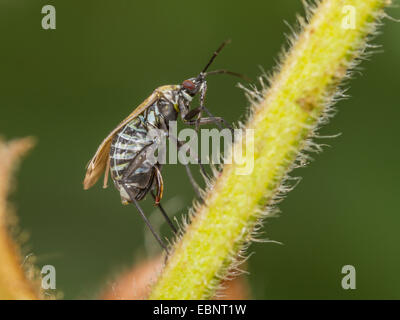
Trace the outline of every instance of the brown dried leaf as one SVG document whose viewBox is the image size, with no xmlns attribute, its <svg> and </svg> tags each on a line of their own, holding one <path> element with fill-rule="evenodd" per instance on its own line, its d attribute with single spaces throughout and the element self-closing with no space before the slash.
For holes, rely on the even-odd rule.
<svg viewBox="0 0 400 320">
<path fill-rule="evenodd" d="M 7 202 L 8 196 L 13 186 L 13 173 L 18 165 L 22 156 L 30 149 L 32 148 L 34 143 L 33 139 L 28 137 L 23 139 L 13 140 L 7 143 L 0 138 L 0 299 L 38 299 L 39 295 L 34 288 L 33 284 L 28 280 L 22 267 L 22 262 L 18 246 L 9 235 L 9 222 L 12 217 L 9 204 Z"/>
</svg>

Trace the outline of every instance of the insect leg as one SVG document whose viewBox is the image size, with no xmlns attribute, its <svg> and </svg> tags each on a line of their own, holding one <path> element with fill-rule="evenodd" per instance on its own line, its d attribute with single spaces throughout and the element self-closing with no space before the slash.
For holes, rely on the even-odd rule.
<svg viewBox="0 0 400 320">
<path fill-rule="evenodd" d="M 162 198 L 163 194 L 163 179 L 159 168 L 155 164 L 154 168 L 156 180 L 157 190 L 157 194 L 155 200 L 155 204 L 158 205 Z"/>
<path fill-rule="evenodd" d="M 198 185 L 193 176 L 191 172 L 190 168 L 188 164 L 183 165 L 185 166 L 186 172 L 196 194 L 199 199 L 201 199 L 201 194 L 199 185 Z"/>
<path fill-rule="evenodd" d="M 215 118 L 211 113 L 205 106 L 204 100 L 205 102 L 205 97 L 207 89 L 207 85 L 208 84 L 204 83 L 202 90 L 200 94 L 200 108 L 202 108 L 202 110 L 205 110 L 209 117 Z M 222 118 L 220 118 L 224 124 L 226 128 L 229 128 L 232 132 L 233 130 L 233 129 L 229 123 L 225 120 Z M 218 122 L 217 125 L 218 126 L 221 131 L 222 129 L 222 127 Z"/>
<path fill-rule="evenodd" d="M 200 191 L 201 189 L 194 178 L 191 172 L 189 164 L 184 164 L 187 175 L 192 186 L 198 198 L 201 199 L 201 193 Z M 200 167 L 201 172 L 205 177 L 207 176 L 206 173 L 205 169 L 199 158 L 197 156 L 197 163 Z M 178 149 L 179 149 L 185 144 L 180 141 L 176 140 L 178 141 Z"/>
<path fill-rule="evenodd" d="M 188 120 L 184 121 L 186 124 L 191 125 L 195 125 L 197 124 L 202 125 L 215 123 L 214 124 L 220 125 L 220 123 L 224 121 L 222 118 L 218 117 L 204 117 L 194 120 Z M 221 127 L 220 127 L 221 129 L 223 128 Z"/>
<path fill-rule="evenodd" d="M 204 104 L 205 104 L 205 100 L 207 89 L 207 83 L 205 82 L 204 81 L 200 89 L 200 105 L 199 107 L 200 111 L 197 117 L 195 127 L 197 132 L 199 132 L 200 120 L 202 117 L 202 113 L 205 107 Z M 221 131 L 222 129 L 221 124 L 217 123 L 217 127 L 218 126 Z"/>
<path fill-rule="evenodd" d="M 200 188 L 198 184 L 196 182 L 192 174 L 190 169 L 189 164 L 184 164 L 189 180 L 190 181 L 195 192 L 199 199 L 200 198 L 201 198 Z M 200 167 L 201 172 L 204 177 L 207 177 L 207 175 L 204 167 L 199 158 L 197 156 L 197 163 Z M 170 138 L 175 141 L 179 149 L 184 143 L 178 140 L 177 137 L 173 136 L 174 135 L 169 135 Z M 168 132 L 168 130 L 165 123 L 163 122 L 162 121 L 162 125 L 165 131 Z"/>
<path fill-rule="evenodd" d="M 201 193 L 200 191 L 201 189 L 194 178 L 191 172 L 189 164 L 184 164 L 186 172 L 188 176 L 190 182 L 198 198 L 201 199 Z M 198 156 L 196 160 L 198 162 L 196 163 L 200 166 L 200 170 L 203 176 L 206 177 L 207 177 L 207 175 L 204 167 L 199 158 Z M 178 145 L 178 149 L 180 149 L 184 144 L 184 143 L 176 139 Z"/>
<path fill-rule="evenodd" d="M 184 119 L 185 122 L 188 123 L 188 121 L 192 120 L 197 116 L 204 110 L 209 116 L 211 118 L 218 120 L 218 121 L 213 122 L 215 123 L 220 127 L 218 128 L 222 130 L 222 125 L 221 127 L 220 122 L 223 122 L 227 128 L 228 128 L 231 130 L 233 129 L 229 123 L 221 117 L 218 117 L 218 118 L 212 115 L 210 111 L 204 106 L 202 107 L 198 107 L 188 112 Z M 199 120 L 194 120 L 197 121 Z"/>
<path fill-rule="evenodd" d="M 231 130 L 232 132 L 233 130 L 232 126 L 224 119 L 225 118 L 220 117 L 221 121 L 223 122 L 226 127 L 227 128 Z M 215 118 L 208 109 L 204 106 L 203 107 L 203 108 L 209 116 L 210 117 Z M 217 125 L 219 126 L 220 130 L 222 129 L 220 125 L 218 123 Z"/>
<path fill-rule="evenodd" d="M 209 117 L 210 118 L 214 119 L 215 120 L 207 123 L 214 123 L 218 126 L 221 131 L 223 128 L 220 123 L 223 122 L 226 128 L 230 129 L 232 131 L 233 129 L 231 125 L 224 119 L 221 117 L 217 117 L 213 116 L 209 110 L 204 106 L 204 102 L 201 103 L 203 104 L 198 107 L 189 111 L 185 115 L 182 119 L 184 122 L 189 124 L 196 125 L 196 130 L 198 133 L 199 125 L 206 123 L 201 123 L 200 119 L 202 119 L 201 114 L 205 110 Z M 196 121 L 194 118 L 197 117 Z"/>
<path fill-rule="evenodd" d="M 133 158 L 123 175 L 122 180 L 124 180 L 132 174 L 137 169 L 141 166 L 146 159 L 146 149 L 154 143 L 152 142 L 148 144 Z"/>
<path fill-rule="evenodd" d="M 141 215 L 146 224 L 157 241 L 160 245 L 167 253 L 169 256 L 169 251 L 167 247 L 153 228 L 150 222 L 147 218 L 139 204 L 132 193 L 129 189 L 125 184 L 122 184 L 123 187 L 129 196 L 132 202 L 133 203 L 134 203 L 137 209 Z"/>
<path fill-rule="evenodd" d="M 188 112 L 184 118 L 184 120 L 192 120 L 197 116 L 203 111 L 203 107 L 198 107 L 194 109 L 193 109 Z"/>
<path fill-rule="evenodd" d="M 167 222 L 175 234 L 177 234 L 177 230 L 170 218 L 168 216 L 166 212 L 163 207 L 162 207 L 160 203 L 158 203 L 157 206 L 161 212 Z M 156 199 L 156 196 L 152 190 L 151 193 L 151 194 L 154 199 Z"/>
<path fill-rule="evenodd" d="M 147 148 L 151 146 L 154 142 L 150 142 L 150 143 L 143 147 L 135 156 L 130 162 L 127 168 L 124 172 L 122 176 L 120 181 L 122 185 L 127 185 L 129 177 L 139 168 L 140 168 L 146 159 L 146 152 Z M 151 189 L 156 171 L 151 171 L 152 175 L 150 180 L 151 182 L 137 193 L 135 197 L 137 200 L 141 200 L 148 192 Z"/>
</svg>

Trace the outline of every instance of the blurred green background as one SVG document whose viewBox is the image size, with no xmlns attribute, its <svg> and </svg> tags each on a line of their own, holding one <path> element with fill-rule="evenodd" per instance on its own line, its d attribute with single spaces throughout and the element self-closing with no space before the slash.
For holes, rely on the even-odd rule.
<svg viewBox="0 0 400 320">
<path fill-rule="evenodd" d="M 81 186 L 86 164 L 105 135 L 158 86 L 177 83 L 198 73 L 217 46 L 228 37 L 233 41 L 216 60 L 214 68 L 228 68 L 254 78 L 260 74 L 259 66 L 271 70 L 290 30 L 284 21 L 294 25 L 296 13 L 305 13 L 300 1 L 159 1 L 98 0 L 75 1 L 0 0 L 1 60 L 0 93 L 0 134 L 8 139 L 30 135 L 37 137 L 37 146 L 24 161 L 18 176 L 18 187 L 12 198 L 17 208 L 21 228 L 30 234 L 28 252 L 36 255 L 38 267 L 49 263 L 57 269 L 57 287 L 67 298 L 94 298 L 112 275 L 157 250 L 155 241 L 146 235 L 144 224 L 133 206 L 121 206 L 117 191 L 111 186 L 105 190 L 99 185 L 85 192 Z M 325 135 L 343 133 L 339 138 L 319 141 L 331 145 L 306 168 L 297 170 L 294 174 L 304 179 L 280 206 L 282 213 L 279 218 L 268 220 L 265 225 L 265 236 L 284 244 L 254 244 L 249 250 L 256 252 L 249 260 L 249 278 L 254 299 L 362 299 L 387 299 L 400 298 L 399 172 L 400 154 L 399 144 L 400 24 L 387 20 L 374 44 L 383 44 L 383 51 L 362 63 L 362 70 L 351 83 L 350 99 L 337 103 L 338 115 L 319 132 Z M 238 79 L 226 76 L 210 77 L 207 101 L 210 110 L 232 122 L 243 119 L 248 104 L 242 91 L 235 87 Z M 171 165 L 164 168 L 165 191 L 164 202 L 171 213 L 179 217 L 187 212 L 194 195 L 182 166 Z M 341 267 L 348 264 L 354 265 L 357 272 L 357 290 L 341 289 Z M 41 7 L 50 3 L 56 7 L 57 30 L 41 29 Z M 141 203 L 155 222 L 159 216 L 149 198 Z M 390 9 L 390 15 L 400 18 L 400 9 Z M 171 236 L 167 229 L 163 227 L 163 235 Z"/>
</svg>

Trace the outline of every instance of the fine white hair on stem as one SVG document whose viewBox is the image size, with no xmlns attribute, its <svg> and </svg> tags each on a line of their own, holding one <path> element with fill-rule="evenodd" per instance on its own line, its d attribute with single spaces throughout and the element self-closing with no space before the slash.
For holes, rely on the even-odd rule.
<svg viewBox="0 0 400 320">
<path fill-rule="evenodd" d="M 298 23 L 288 40 L 289 48 L 283 50 L 274 72 L 268 76 L 264 73 L 259 77 L 260 85 L 240 85 L 248 99 L 251 107 L 247 121 L 239 127 L 243 129 L 252 128 L 258 134 L 252 144 L 257 147 L 256 171 L 249 177 L 235 179 L 234 166 L 226 165 L 221 173 L 218 167 L 212 169 L 214 176 L 207 182 L 202 203 L 195 203 L 189 215 L 193 223 L 178 246 L 176 260 L 167 266 L 166 274 L 156 287 L 154 297 L 175 295 L 177 288 L 186 297 L 192 297 L 194 288 L 201 288 L 195 293 L 200 297 L 207 297 L 217 290 L 220 282 L 240 272 L 239 266 L 246 259 L 248 246 L 259 237 L 263 224 L 264 218 L 277 215 L 277 204 L 299 183 L 300 179 L 289 175 L 292 170 L 307 165 L 312 159 L 310 153 L 321 152 L 324 146 L 316 142 L 318 128 L 329 120 L 334 115 L 333 104 L 346 97 L 343 88 L 343 80 L 349 79 L 361 60 L 367 57 L 365 43 L 371 40 L 382 17 L 383 0 L 368 0 L 368 5 L 360 0 L 354 1 L 363 12 L 362 26 L 351 33 L 347 33 L 345 37 L 340 25 L 341 4 L 331 0 L 326 1 L 304 2 L 306 7 L 306 19 L 298 19 Z M 330 27 L 330 21 L 335 21 L 336 41 L 334 46 L 326 46 L 319 50 L 317 56 L 311 48 L 315 48 L 320 42 L 324 42 L 324 31 Z M 187 261 L 193 261 L 194 257 L 199 259 L 199 268 L 193 268 L 191 279 L 187 278 L 184 288 L 176 284 L 182 277 L 178 271 L 187 266 Z M 221 250 L 207 250 L 216 248 L 216 240 Z M 239 140 L 235 143 L 243 145 L 245 140 Z M 206 249 L 203 256 L 199 248 Z M 208 276 L 205 282 L 202 271 Z M 322 25 L 325 29 L 317 30 Z M 240 204 L 236 199 L 243 199 Z M 244 197 L 251 198 L 250 202 Z M 226 229 L 230 223 L 230 230 Z"/>
</svg>

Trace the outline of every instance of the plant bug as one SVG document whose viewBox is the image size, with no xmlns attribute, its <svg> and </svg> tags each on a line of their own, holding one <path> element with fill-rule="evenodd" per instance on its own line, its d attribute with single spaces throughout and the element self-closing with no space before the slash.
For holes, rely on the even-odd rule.
<svg viewBox="0 0 400 320">
<path fill-rule="evenodd" d="M 222 118 L 213 116 L 204 105 L 207 87 L 206 76 L 216 74 L 229 74 L 242 77 L 241 75 L 227 70 L 215 70 L 207 73 L 207 70 L 219 53 L 229 41 L 225 41 L 214 53 L 211 58 L 198 76 L 184 80 L 180 85 L 168 85 L 159 87 L 126 118 L 105 138 L 88 164 L 83 186 L 85 190 L 91 188 L 98 180 L 104 171 L 104 188 L 107 187 L 108 176 L 110 172 L 115 186 L 120 193 L 121 199 L 123 204 L 133 203 L 158 242 L 168 252 L 167 247 L 152 227 L 138 202 L 144 198 L 149 191 L 166 220 L 175 233 L 176 228 L 160 204 L 163 193 L 163 179 L 161 173 L 161 164 L 153 163 L 146 156 L 147 150 L 150 146 L 154 147 L 157 142 L 148 138 L 147 133 L 152 127 L 164 131 L 168 135 L 169 121 L 176 121 L 179 115 L 184 123 L 198 127 L 204 124 L 216 123 L 221 129 L 221 123 L 226 123 Z M 190 105 L 193 99 L 199 93 L 200 106 L 190 110 Z M 196 190 L 197 186 L 191 174 L 188 165 L 186 167 L 190 180 Z M 202 111 L 208 112 L 208 117 L 202 117 Z M 152 189 L 156 190 L 155 195 Z"/>
</svg>

